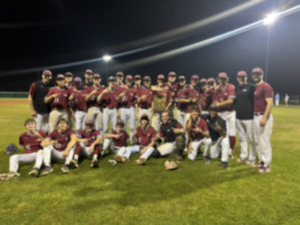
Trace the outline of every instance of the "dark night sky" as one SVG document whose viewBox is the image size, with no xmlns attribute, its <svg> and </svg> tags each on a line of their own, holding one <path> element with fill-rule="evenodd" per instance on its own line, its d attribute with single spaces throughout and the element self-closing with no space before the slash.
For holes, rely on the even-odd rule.
<svg viewBox="0 0 300 225">
<path fill-rule="evenodd" d="M 157 41 L 143 42 L 137 41 L 174 29 L 193 23 L 222 12 L 238 5 L 248 2 L 244 0 L 232 0 L 228 1 L 218 0 L 203 1 L 189 0 L 160 0 L 144 1 L 140 0 L 116 1 L 64 1 L 54 0 L 32 1 L 16 1 L 12 0 L 0 2 L 0 23 L 1 39 L 0 64 L 0 91 L 27 91 L 31 82 L 38 78 L 41 71 L 6 75 L 5 71 L 43 67 L 101 57 L 104 53 L 115 54 L 157 43 Z M 149 75 L 154 78 L 158 73 L 166 74 L 173 69 L 178 75 L 183 74 L 189 77 L 195 73 L 203 77 L 215 77 L 219 71 L 227 71 L 234 84 L 237 71 L 242 69 L 250 72 L 253 67 L 259 66 L 265 69 L 266 60 L 267 26 L 261 26 L 231 38 L 200 48 L 153 62 L 131 66 L 126 66 L 130 62 L 174 49 L 218 35 L 262 19 L 268 13 L 276 9 L 283 10 L 300 4 L 300 0 L 266 0 L 252 7 L 223 19 L 180 36 L 176 36 L 177 40 L 155 48 L 134 54 L 116 58 L 106 66 L 104 62 L 99 62 L 53 70 L 54 74 L 70 71 L 79 76 L 83 76 L 83 71 L 88 67 L 100 73 L 104 79 L 110 74 L 114 74 L 118 70 L 123 70 L 125 74 L 133 74 Z M 268 82 L 272 85 L 275 91 L 279 91 L 282 95 L 286 92 L 292 95 L 299 94 L 300 70 L 300 12 L 281 18 L 272 25 L 270 32 L 269 65 Z M 161 41 L 171 40 L 168 38 Z"/>
</svg>

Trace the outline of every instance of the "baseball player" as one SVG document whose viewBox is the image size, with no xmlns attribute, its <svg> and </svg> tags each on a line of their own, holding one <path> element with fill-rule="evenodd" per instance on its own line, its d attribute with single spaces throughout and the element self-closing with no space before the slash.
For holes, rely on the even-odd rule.
<svg viewBox="0 0 300 225">
<path fill-rule="evenodd" d="M 289 95 L 287 94 L 285 94 L 284 103 L 285 101 L 285 105 L 287 108 L 289 100 Z"/>
<path fill-rule="evenodd" d="M 109 121 L 111 121 L 113 129 L 115 129 L 117 117 L 117 113 L 119 113 L 119 109 L 117 109 L 117 98 L 119 94 L 118 90 L 116 90 L 115 85 L 115 77 L 111 75 L 108 79 L 108 88 L 102 91 L 102 93 L 98 96 L 97 101 L 99 102 L 103 102 L 107 105 L 106 106 L 103 110 L 103 133 L 106 134 L 108 133 L 109 125 Z"/>
<path fill-rule="evenodd" d="M 151 89 L 151 79 L 149 76 L 145 76 L 143 79 L 143 85 L 137 92 L 137 102 L 138 106 L 136 112 L 136 119 L 139 120 L 140 120 L 141 116 L 145 114 L 147 115 L 151 122 L 152 114 L 151 104 L 153 99 L 153 92 Z"/>
<path fill-rule="evenodd" d="M 86 69 L 84 76 L 85 78 L 83 85 L 84 89 L 89 87 L 92 86 L 93 86 L 93 80 L 92 82 L 93 76 L 93 71 L 90 69 Z"/>
<path fill-rule="evenodd" d="M 118 86 L 114 88 L 123 87 L 124 85 L 123 81 L 124 79 L 124 73 L 120 71 L 118 71 L 115 76 L 116 78 L 116 80 L 115 85 Z"/>
<path fill-rule="evenodd" d="M 253 124 L 254 132 L 254 137 L 256 144 L 256 148 L 258 152 L 259 163 L 256 166 L 260 168 L 259 173 L 266 173 L 271 172 L 270 164 L 272 159 L 272 148 L 270 140 L 272 134 L 273 122 L 273 117 L 271 113 L 271 110 L 273 106 L 273 99 L 274 93 L 272 87 L 268 83 L 264 82 L 263 77 L 264 74 L 262 69 L 258 67 L 252 70 L 252 78 L 256 85 L 254 96 L 254 120 Z"/>
<path fill-rule="evenodd" d="M 178 89 L 178 83 L 176 81 L 176 73 L 173 71 L 172 71 L 168 73 L 168 82 L 165 83 L 165 86 L 168 87 L 169 91 L 170 98 L 168 98 L 173 100 L 168 102 L 170 103 L 167 106 L 167 110 L 173 111 L 172 112 L 174 117 L 175 114 L 174 101 L 176 94 L 176 93 Z"/>
<path fill-rule="evenodd" d="M 135 101 L 137 93 L 137 89 L 133 87 L 132 86 L 132 77 L 131 75 L 127 75 L 125 80 L 126 84 L 123 88 L 120 89 L 121 93 L 117 99 L 118 104 L 119 102 L 121 120 L 126 124 L 128 120 L 128 125 L 130 133 L 130 139 L 132 139 L 132 135 L 136 127 L 136 119 L 135 121 L 136 114 Z"/>
<path fill-rule="evenodd" d="M 100 146 L 99 146 L 102 140 L 102 136 L 101 136 L 99 131 L 94 129 L 94 122 L 91 120 L 86 120 L 85 123 L 85 129 L 81 131 L 77 134 L 77 143 L 74 156 L 74 160 L 70 160 L 70 165 L 75 167 L 78 168 L 79 164 L 78 165 L 78 160 L 81 153 L 82 152 L 87 157 L 92 155 L 92 159 L 90 167 L 93 168 L 98 168 L 98 157 Z"/>
<path fill-rule="evenodd" d="M 0 174 L 1 179 L 5 180 L 20 176 L 18 172 L 19 164 L 28 164 L 35 163 L 33 169 L 29 173 L 29 175 L 34 176 L 38 176 L 38 172 L 43 162 L 43 156 L 41 144 L 41 141 L 47 136 L 45 132 L 41 130 L 36 130 L 36 123 L 34 119 L 27 119 L 25 122 L 26 132 L 22 133 L 19 137 L 19 145 L 24 148 L 24 154 L 15 154 L 10 157 L 9 166 L 9 173 L 4 174 Z"/>
<path fill-rule="evenodd" d="M 67 72 L 64 74 L 65 80 L 65 85 L 67 88 L 71 88 L 73 85 L 73 73 L 69 72 Z"/>
<path fill-rule="evenodd" d="M 64 166 L 60 170 L 65 174 L 69 174 L 69 166 L 73 156 L 76 145 L 77 138 L 75 133 L 72 129 L 68 127 L 68 121 L 62 117 L 58 122 L 57 129 L 53 131 L 42 141 L 41 145 L 44 151 L 44 155 L 43 159 L 45 166 L 45 168 L 40 175 L 45 176 L 52 172 L 53 168 L 51 166 L 51 160 L 65 160 Z"/>
<path fill-rule="evenodd" d="M 236 139 L 236 121 L 235 123 L 236 117 L 236 112 L 234 107 L 235 93 L 235 86 L 229 83 L 228 84 L 229 78 L 225 72 L 220 72 L 217 77 L 217 81 L 219 85 L 216 89 L 212 97 L 216 107 L 218 108 L 219 116 L 226 120 L 228 128 L 227 132 L 228 132 L 229 139 L 230 143 L 230 155 L 233 159 L 233 153 L 235 145 Z"/>
<path fill-rule="evenodd" d="M 175 156 L 177 160 L 177 161 L 181 162 L 183 159 L 183 153 L 185 146 L 185 131 L 179 122 L 171 117 L 171 112 L 165 110 L 162 114 L 162 121 L 159 132 L 157 135 L 158 141 L 159 142 L 163 143 L 157 148 L 159 155 L 159 156 L 163 156 L 168 155 L 174 152 L 174 150 L 176 154 Z"/>
<path fill-rule="evenodd" d="M 35 120 L 37 124 L 37 126 L 36 124 L 38 130 L 42 130 L 45 132 L 49 132 L 49 120 L 50 106 L 47 104 L 45 104 L 44 99 L 47 94 L 52 86 L 53 86 L 51 82 L 52 76 L 52 72 L 49 70 L 44 70 L 42 74 L 42 80 L 38 81 L 35 82 L 31 84 L 28 97 L 31 113 Z"/>
<path fill-rule="evenodd" d="M 236 89 L 236 97 L 235 101 L 236 115 L 236 126 L 239 136 L 240 148 L 241 148 L 240 152 L 240 156 L 237 162 L 242 162 L 246 161 L 247 165 L 255 165 L 256 153 L 253 132 L 253 117 L 254 97 L 255 87 L 253 84 L 249 83 L 247 79 L 247 75 L 246 71 L 239 71 L 237 74 L 237 79 L 238 85 Z M 248 148 L 247 137 L 249 137 L 249 154 L 248 153 Z"/>
<path fill-rule="evenodd" d="M 87 115 L 87 119 L 90 120 L 94 121 L 94 126 L 96 130 L 100 130 L 100 132 L 103 128 L 103 109 L 99 103 L 97 101 L 97 96 L 98 96 L 103 92 L 105 88 L 101 85 L 101 78 L 100 74 L 94 74 L 93 77 L 93 85 L 86 89 L 87 95 L 85 99 L 87 103 L 88 110 Z"/>
<path fill-rule="evenodd" d="M 199 80 L 199 76 L 197 75 L 192 75 L 191 80 L 191 84 L 189 87 L 187 99 L 182 99 L 181 97 L 181 102 L 183 102 L 187 103 L 186 114 L 187 114 L 187 118 L 191 117 L 190 116 L 191 109 L 194 104 L 196 104 L 199 108 L 201 113 L 201 110 L 202 112 L 200 101 L 200 94 L 198 90 L 196 88 L 198 84 Z"/>
<path fill-rule="evenodd" d="M 128 162 L 131 155 L 131 154 L 135 153 L 140 152 L 140 156 L 141 155 L 139 159 L 135 161 L 135 164 L 144 164 L 146 160 L 150 157 L 154 150 L 156 132 L 153 127 L 149 125 L 149 119 L 147 115 L 142 115 L 140 123 L 142 124 L 138 127 L 137 127 L 133 135 L 133 138 L 132 143 L 135 143 L 135 145 L 128 147 L 125 148 L 125 152 L 119 151 L 117 155 L 114 157 L 117 162 Z"/>
<path fill-rule="evenodd" d="M 207 114 L 201 115 L 202 118 L 206 120 L 208 126 L 210 137 L 211 140 L 208 142 L 209 146 L 209 148 L 205 148 L 203 155 L 203 158 L 206 163 L 210 162 L 209 158 L 209 154 L 211 159 L 215 159 L 221 155 L 221 164 L 223 168 L 228 169 L 229 169 L 228 163 L 229 159 L 229 139 L 227 133 L 227 129 L 226 122 L 222 117 L 218 116 L 217 109 L 215 106 L 210 106 L 208 110 L 209 110 L 209 114 Z"/>
<path fill-rule="evenodd" d="M 193 105 L 191 109 L 191 113 L 189 118 L 186 124 L 186 129 L 188 133 L 189 142 L 188 147 L 188 158 L 191 160 L 195 160 L 197 156 L 199 147 L 204 144 L 204 152 L 207 152 L 209 147 L 211 143 L 211 141 L 207 124 L 206 120 L 200 117 L 200 111 L 197 105 Z"/>
<path fill-rule="evenodd" d="M 56 80 L 57 86 L 50 89 L 46 97 L 45 98 L 45 102 L 46 104 L 50 104 L 51 110 L 50 114 L 49 115 L 49 123 L 50 131 L 48 132 L 52 132 L 56 127 L 57 123 L 60 118 L 64 118 L 69 121 L 68 106 L 68 100 L 70 92 L 69 92 L 68 88 L 65 87 L 65 79 L 63 74 L 58 74 L 56 78 Z"/>
<path fill-rule="evenodd" d="M 71 107 L 74 109 L 75 113 L 76 133 L 84 129 L 84 123 L 86 119 L 87 105 L 85 98 L 87 95 L 86 91 L 82 89 L 82 81 L 80 77 L 75 77 L 74 80 L 74 85 L 70 90 L 70 95 L 69 99 Z"/>
<path fill-rule="evenodd" d="M 186 110 L 187 108 L 187 103 L 186 99 L 188 98 L 188 93 L 190 89 L 189 86 L 186 85 L 186 79 L 184 75 L 180 75 L 178 79 L 179 84 L 177 92 L 176 91 L 175 101 L 177 105 L 177 120 L 184 128 L 188 119 L 188 115 Z"/>
<path fill-rule="evenodd" d="M 199 87 L 200 103 L 202 111 L 201 114 L 208 114 L 209 100 L 210 102 L 208 93 L 207 80 L 204 78 L 202 78 L 201 80 L 200 78 Z"/>
<path fill-rule="evenodd" d="M 275 96 L 275 106 L 279 106 L 280 98 L 280 96 L 278 92 L 277 92 Z"/>
<path fill-rule="evenodd" d="M 134 86 L 138 91 L 140 89 L 141 85 L 141 76 L 138 74 L 134 76 Z"/>
<path fill-rule="evenodd" d="M 211 77 L 212 78 L 208 78 L 207 81 L 206 87 L 207 87 L 205 92 L 204 93 L 206 100 L 206 109 L 204 106 L 204 109 L 203 109 L 201 114 L 208 114 L 208 109 L 210 105 L 212 105 L 213 100 L 212 99 L 212 91 L 213 93 L 216 86 L 216 81 L 215 79 Z"/>
</svg>

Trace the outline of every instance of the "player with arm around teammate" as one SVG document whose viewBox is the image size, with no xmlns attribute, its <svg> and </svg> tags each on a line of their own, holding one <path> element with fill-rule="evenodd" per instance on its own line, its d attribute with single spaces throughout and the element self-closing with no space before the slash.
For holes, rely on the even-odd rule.
<svg viewBox="0 0 300 225">
<path fill-rule="evenodd" d="M 47 175 L 53 171 L 53 169 L 51 166 L 51 160 L 63 160 L 65 161 L 64 165 L 61 169 L 64 174 L 69 174 L 69 166 L 74 154 L 74 152 L 76 145 L 76 140 L 77 140 L 75 132 L 70 128 L 68 126 L 68 121 L 62 117 L 58 122 L 57 129 L 50 133 L 47 138 L 44 139 L 41 144 L 44 150 L 44 160 L 45 168 L 41 174 L 43 176 Z"/>
<path fill-rule="evenodd" d="M 209 147 L 211 143 L 211 138 L 210 140 L 209 132 L 206 120 L 200 117 L 200 111 L 197 105 L 193 105 L 191 109 L 191 113 L 186 125 L 186 129 L 188 133 L 189 142 L 188 147 L 188 158 L 191 160 L 195 160 L 197 156 L 198 150 L 198 148 L 202 145 L 204 145 L 204 152 L 207 152 Z"/>
<path fill-rule="evenodd" d="M 81 131 L 77 134 L 77 143 L 78 143 L 76 147 L 74 156 L 74 160 L 71 160 L 70 164 L 77 168 L 79 167 L 78 160 L 81 153 L 81 152 L 87 157 L 92 155 L 92 159 L 90 167 L 93 168 L 98 168 L 98 155 L 100 151 L 100 144 L 102 140 L 102 136 L 101 136 L 100 132 L 94 129 L 94 124 L 92 120 L 86 120 L 85 123 L 85 129 Z"/>
<path fill-rule="evenodd" d="M 24 148 L 24 154 L 15 154 L 10 157 L 9 166 L 9 173 L 3 174 L 0 175 L 0 179 L 7 180 L 19 176 L 18 170 L 19 168 L 19 164 L 28 164 L 35 163 L 32 170 L 28 174 L 28 175 L 36 177 L 38 176 L 38 171 L 42 165 L 43 161 L 41 142 L 47 136 L 46 133 L 41 130 L 36 130 L 36 123 L 34 119 L 27 119 L 25 122 L 26 132 L 21 134 L 19 137 L 19 145 Z"/>
</svg>

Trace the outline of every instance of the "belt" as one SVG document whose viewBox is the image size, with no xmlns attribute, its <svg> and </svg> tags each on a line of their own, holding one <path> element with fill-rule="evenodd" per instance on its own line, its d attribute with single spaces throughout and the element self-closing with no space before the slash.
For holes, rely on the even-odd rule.
<svg viewBox="0 0 300 225">
<path fill-rule="evenodd" d="M 263 115 L 265 114 L 261 112 L 254 112 L 255 117 L 256 116 Z"/>
<path fill-rule="evenodd" d="M 134 106 L 121 106 L 121 108 L 126 108 L 128 109 Z"/>
<path fill-rule="evenodd" d="M 142 109 L 149 109 L 151 107 L 139 107 Z"/>
</svg>

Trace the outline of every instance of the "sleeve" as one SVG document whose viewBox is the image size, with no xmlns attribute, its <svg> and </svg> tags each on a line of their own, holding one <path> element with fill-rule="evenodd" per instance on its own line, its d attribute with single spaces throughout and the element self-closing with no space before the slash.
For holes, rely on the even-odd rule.
<svg viewBox="0 0 300 225">
<path fill-rule="evenodd" d="M 19 137 L 19 144 L 20 146 L 24 146 L 24 144 L 23 139 L 21 134 Z"/>
<path fill-rule="evenodd" d="M 74 135 L 76 135 L 76 134 L 73 129 L 70 129 L 69 131 L 69 135 L 70 137 Z"/>
<path fill-rule="evenodd" d="M 55 133 L 54 132 L 56 131 L 52 131 L 47 137 L 48 140 L 53 140 L 55 137 Z"/>
<path fill-rule="evenodd" d="M 183 128 L 181 124 L 177 121 L 175 127 L 177 128 L 181 128 L 179 129 Z"/>
<path fill-rule="evenodd" d="M 234 85 L 230 85 L 228 89 L 228 99 L 233 98 L 235 98 L 235 86 Z"/>
<path fill-rule="evenodd" d="M 47 135 L 44 131 L 40 130 L 38 131 L 39 133 L 43 138 L 47 137 Z"/>
<path fill-rule="evenodd" d="M 36 93 L 36 84 L 34 83 L 32 83 L 29 90 L 29 94 L 32 96 L 30 97 L 34 97 Z"/>
<path fill-rule="evenodd" d="M 77 135 L 77 137 L 82 138 L 83 138 L 83 131 L 80 131 Z"/>
<path fill-rule="evenodd" d="M 53 94 L 53 88 L 51 88 L 46 96 L 47 97 L 48 97 Z"/>
<path fill-rule="evenodd" d="M 265 99 L 268 98 L 273 98 L 274 95 L 272 87 L 268 85 L 266 85 L 264 89 L 264 95 Z"/>
</svg>

